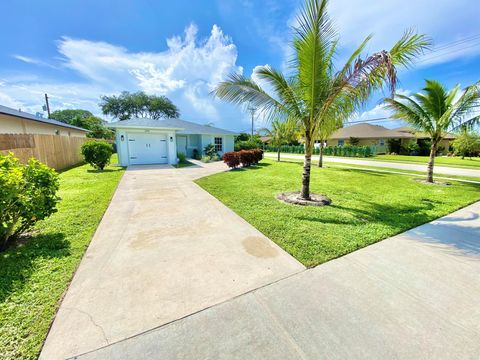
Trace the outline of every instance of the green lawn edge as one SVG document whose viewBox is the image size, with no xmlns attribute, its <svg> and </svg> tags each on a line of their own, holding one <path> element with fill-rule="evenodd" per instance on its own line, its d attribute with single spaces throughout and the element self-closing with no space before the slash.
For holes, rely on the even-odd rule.
<svg viewBox="0 0 480 360">
<path fill-rule="evenodd" d="M 40 351 L 60 303 L 61 299 L 69 284 L 107 208 L 124 172 L 122 167 L 109 166 L 103 171 L 96 171 L 88 165 L 82 165 L 61 172 L 59 194 L 62 199 L 58 205 L 58 212 L 36 225 L 34 236 L 0 254 L 0 359 L 36 359 Z M 117 161 L 112 156 L 112 164 Z"/>
<path fill-rule="evenodd" d="M 307 267 L 313 267 L 439 218 L 480 200 L 480 185 L 453 181 L 451 186 L 434 186 L 413 181 L 411 177 L 399 174 L 379 173 L 362 169 L 327 168 L 323 169 L 312 168 L 312 191 L 330 196 L 333 200 L 333 206 L 321 208 L 304 207 L 280 203 L 274 196 L 280 192 L 300 190 L 301 163 L 277 163 L 271 160 L 264 160 L 261 167 L 229 171 L 197 179 L 196 183 L 247 221 Z"/>
</svg>

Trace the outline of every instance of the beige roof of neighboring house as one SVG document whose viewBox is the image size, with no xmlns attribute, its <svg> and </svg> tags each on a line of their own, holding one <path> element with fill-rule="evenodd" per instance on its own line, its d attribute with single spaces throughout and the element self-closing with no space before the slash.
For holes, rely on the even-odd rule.
<svg viewBox="0 0 480 360">
<path fill-rule="evenodd" d="M 403 126 L 398 128 L 392 129 L 399 132 L 409 133 L 415 135 L 415 137 L 421 139 L 430 137 L 429 135 L 423 132 L 416 131 L 416 130 L 412 128 L 407 126 Z M 454 134 L 448 133 L 446 133 L 443 138 L 447 140 L 452 140 L 456 138 Z"/>
<path fill-rule="evenodd" d="M 260 139 L 263 143 L 266 143 L 270 141 L 271 139 L 271 137 L 269 136 L 261 136 Z"/>
<path fill-rule="evenodd" d="M 386 128 L 379 125 L 375 125 L 364 123 L 354 125 L 342 128 L 333 133 L 328 139 L 347 139 L 351 137 L 362 139 L 401 138 L 414 138 L 414 135 L 408 132 L 404 132 Z"/>
</svg>

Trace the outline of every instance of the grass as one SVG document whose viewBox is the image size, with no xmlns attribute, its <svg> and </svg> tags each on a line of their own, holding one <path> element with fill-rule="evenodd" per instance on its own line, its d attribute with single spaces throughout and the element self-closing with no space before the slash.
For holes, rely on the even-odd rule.
<svg viewBox="0 0 480 360">
<path fill-rule="evenodd" d="M 480 199 L 480 185 L 454 182 L 452 186 L 434 186 L 412 181 L 409 176 L 353 169 L 331 168 L 320 169 L 313 166 L 311 188 L 313 192 L 327 195 L 334 201 L 331 206 L 321 208 L 290 205 L 279 202 L 274 196 L 285 191 L 296 191 L 300 190 L 302 167 L 300 163 L 277 163 L 271 160 L 264 160 L 260 166 L 221 173 L 198 179 L 197 183 L 228 206 L 301 262 L 308 267 L 312 267 L 450 213 L 468 204 Z"/>
<path fill-rule="evenodd" d="M 377 155 L 373 157 L 364 158 L 356 157 L 340 157 L 338 158 L 351 159 L 360 159 L 365 160 L 376 161 L 397 162 L 404 163 L 421 164 L 426 165 L 429 159 L 428 156 L 418 156 L 396 155 Z M 435 165 L 448 167 L 452 167 L 474 169 L 480 169 L 480 157 L 469 158 L 461 159 L 461 157 L 441 157 L 435 157 Z M 287 155 L 298 155 L 303 156 L 303 154 L 293 154 L 281 153 Z M 278 154 L 272 153 L 268 153 L 269 156 L 276 155 Z M 318 155 L 316 157 L 318 160 Z"/>
<path fill-rule="evenodd" d="M 67 287 L 105 211 L 123 173 L 123 167 L 108 167 L 102 172 L 96 171 L 86 164 L 60 173 L 61 184 L 59 194 L 62 199 L 58 205 L 58 212 L 37 224 L 34 235 L 18 244 L 14 244 L 6 251 L 0 254 L 0 359 L 35 359 L 41 347 L 59 305 L 59 301 Z"/>
<path fill-rule="evenodd" d="M 451 167 L 458 167 L 476 169 L 480 169 L 480 158 L 467 158 L 463 159 L 460 157 L 435 157 L 435 165 Z M 428 156 L 418 156 L 396 155 L 378 155 L 371 159 L 377 161 L 390 161 L 408 163 L 418 163 L 427 164 L 429 159 Z"/>
<path fill-rule="evenodd" d="M 174 165 L 172 165 L 176 168 L 182 168 L 195 165 L 195 164 L 187 160 L 183 161 L 185 162 L 180 162 Z"/>
<path fill-rule="evenodd" d="M 386 167 L 378 167 L 369 165 L 349 164 L 345 164 L 325 161 L 324 164 L 325 167 L 351 168 L 363 169 L 367 171 L 374 170 L 381 172 L 399 172 L 405 174 L 406 176 L 411 175 L 415 175 L 422 176 L 426 177 L 426 172 Z M 454 179 L 480 182 L 480 177 L 469 177 L 456 175 L 452 175 L 446 174 L 444 175 L 435 173 L 434 174 L 434 179 Z M 303 159 L 293 158 L 286 158 L 280 161 L 284 162 L 303 163 Z M 317 162 L 314 162 L 313 166 L 317 166 Z"/>
</svg>

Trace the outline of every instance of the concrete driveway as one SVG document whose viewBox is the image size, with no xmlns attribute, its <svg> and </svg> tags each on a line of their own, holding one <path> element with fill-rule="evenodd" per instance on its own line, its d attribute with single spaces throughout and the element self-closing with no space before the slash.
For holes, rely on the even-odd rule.
<svg viewBox="0 0 480 360">
<path fill-rule="evenodd" d="M 262 234 L 194 183 L 193 179 L 227 169 L 222 162 L 179 169 L 168 166 L 140 166 L 128 168 L 99 226 L 61 305 L 40 355 L 40 359 L 63 359 L 94 350 L 179 319 L 304 270 L 303 266 Z"/>
<path fill-rule="evenodd" d="M 334 163 L 358 165 L 387 168 L 392 168 L 401 170 L 405 170 L 427 172 L 427 164 L 410 164 L 398 162 L 376 161 L 351 158 L 331 157 L 324 157 L 324 161 Z M 434 172 L 436 174 L 449 175 L 480 178 L 480 170 L 471 169 L 440 166 L 434 165 Z M 281 154 L 281 158 L 288 159 L 304 159 L 304 155 L 288 154 Z M 268 153 L 264 156 L 271 158 L 275 158 L 278 156 L 272 153 Z M 314 155 L 311 160 L 315 163 L 318 162 L 318 155 Z"/>
<path fill-rule="evenodd" d="M 363 359 L 369 360 L 412 359 L 479 360 L 480 353 L 480 202 L 453 214 L 290 277 L 151 331 L 78 357 L 82 360 L 99 359 Z"/>
</svg>

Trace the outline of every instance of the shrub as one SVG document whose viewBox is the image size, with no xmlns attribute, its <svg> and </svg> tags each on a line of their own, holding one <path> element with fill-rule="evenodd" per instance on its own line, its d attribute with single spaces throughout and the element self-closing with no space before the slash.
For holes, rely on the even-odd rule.
<svg viewBox="0 0 480 360">
<path fill-rule="evenodd" d="M 27 231 L 39 220 L 46 218 L 56 211 L 56 205 L 60 198 L 56 194 L 59 187 L 58 175 L 54 170 L 34 159 L 30 159 L 26 165 L 22 165 L 11 153 L 7 155 L 0 155 L 0 207 L 2 210 L 0 214 L 0 250 L 5 249 L 11 239 L 16 236 Z"/>
<path fill-rule="evenodd" d="M 253 137 L 251 136 L 246 140 L 237 140 L 234 145 L 235 151 L 246 150 L 250 150 L 258 148 L 262 148 L 263 144 L 258 135 L 254 135 Z"/>
<path fill-rule="evenodd" d="M 257 164 L 263 159 L 263 150 L 259 149 L 253 149 L 252 151 L 253 153 L 254 163 Z"/>
<path fill-rule="evenodd" d="M 204 148 L 203 153 L 204 155 L 209 157 L 211 158 L 215 155 L 217 154 L 215 150 L 215 148 L 214 144 L 207 144 Z"/>
<path fill-rule="evenodd" d="M 198 160 L 200 160 L 200 158 L 199 154 L 198 149 L 197 150 L 196 148 L 192 150 L 192 155 L 193 159 Z"/>
<path fill-rule="evenodd" d="M 249 150 L 240 150 L 239 153 L 240 161 L 243 167 L 248 167 L 253 164 L 254 164 L 255 160 L 254 154 L 253 151 Z"/>
<path fill-rule="evenodd" d="M 210 156 L 204 155 L 201 157 L 201 161 L 205 163 L 206 163 L 210 162 L 211 158 Z"/>
<path fill-rule="evenodd" d="M 240 159 L 239 152 L 227 152 L 223 154 L 223 160 L 227 165 L 227 166 L 231 168 L 235 168 L 239 166 L 240 164 Z"/>
<path fill-rule="evenodd" d="M 184 153 L 180 152 L 176 154 L 178 155 L 177 156 L 179 160 L 179 163 L 185 163 L 186 161 L 186 155 Z"/>
<path fill-rule="evenodd" d="M 105 166 L 106 166 L 110 163 L 110 159 L 113 153 L 113 149 L 112 145 L 105 141 L 86 141 L 82 146 L 81 151 L 84 158 L 86 162 L 92 166 L 97 169 L 103 170 Z"/>
</svg>

